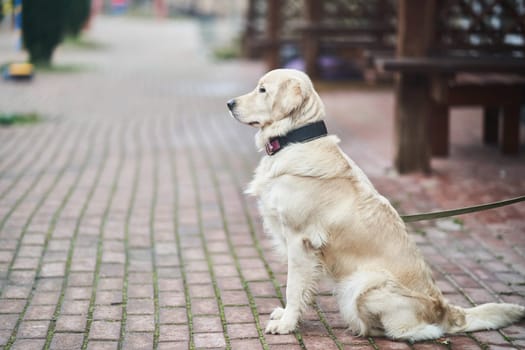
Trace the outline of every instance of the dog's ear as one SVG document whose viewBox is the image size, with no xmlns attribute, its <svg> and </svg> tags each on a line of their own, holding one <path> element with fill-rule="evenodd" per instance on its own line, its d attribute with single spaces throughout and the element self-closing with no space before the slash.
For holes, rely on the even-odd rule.
<svg viewBox="0 0 525 350">
<path fill-rule="evenodd" d="M 301 107 L 306 97 L 306 89 L 304 85 L 300 80 L 291 78 L 284 82 L 280 85 L 275 98 L 272 109 L 272 116 L 274 120 L 279 120 L 291 115 Z"/>
</svg>

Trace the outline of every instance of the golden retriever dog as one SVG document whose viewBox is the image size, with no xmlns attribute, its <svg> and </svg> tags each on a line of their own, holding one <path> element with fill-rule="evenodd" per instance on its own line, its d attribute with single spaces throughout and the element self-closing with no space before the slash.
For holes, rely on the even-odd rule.
<svg viewBox="0 0 525 350">
<path fill-rule="evenodd" d="M 256 145 L 268 153 L 262 159 L 246 192 L 257 197 L 265 229 L 272 238 L 278 251 L 286 257 L 288 268 L 285 309 L 277 307 L 272 313 L 265 332 L 275 334 L 287 334 L 296 328 L 303 312 L 313 300 L 319 278 L 325 274 L 335 281 L 335 292 L 342 317 L 354 333 L 365 336 L 382 336 L 413 341 L 438 338 L 443 334 L 500 328 L 518 320 L 525 315 L 525 306 L 505 303 L 490 303 L 470 308 L 455 306 L 447 302 L 433 280 L 432 273 L 408 233 L 403 221 L 387 199 L 378 193 L 365 174 L 338 146 L 339 140 L 335 135 L 327 135 L 323 120 L 325 113 L 323 104 L 307 75 L 297 70 L 279 69 L 270 72 L 262 77 L 253 91 L 228 101 L 228 107 L 232 116 L 239 121 L 257 128 Z"/>
</svg>

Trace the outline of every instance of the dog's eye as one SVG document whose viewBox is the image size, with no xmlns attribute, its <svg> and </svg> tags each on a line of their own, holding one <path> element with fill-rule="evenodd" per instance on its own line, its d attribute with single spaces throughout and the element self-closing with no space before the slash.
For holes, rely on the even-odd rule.
<svg viewBox="0 0 525 350">
<path fill-rule="evenodd" d="M 263 87 L 260 87 L 258 91 L 260 93 L 265 93 L 266 91 L 267 90 Z"/>
</svg>

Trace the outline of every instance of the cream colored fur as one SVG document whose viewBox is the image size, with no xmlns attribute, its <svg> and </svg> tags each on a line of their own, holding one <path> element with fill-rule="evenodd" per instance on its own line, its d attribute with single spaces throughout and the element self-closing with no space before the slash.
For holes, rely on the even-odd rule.
<svg viewBox="0 0 525 350">
<path fill-rule="evenodd" d="M 438 338 L 445 332 L 449 333 L 500 328 L 518 320 L 525 315 L 525 307 L 512 304 L 489 304 L 467 309 L 448 304 L 434 282 L 432 274 L 409 235 L 401 218 L 386 198 L 379 194 L 363 172 L 338 146 L 339 140 L 336 136 L 327 136 L 309 142 L 292 144 L 272 156 L 263 156 L 246 193 L 257 196 L 265 230 L 272 238 L 278 251 L 287 259 L 288 267 L 286 307 L 274 309 L 265 332 L 285 334 L 295 330 L 302 314 L 314 297 L 318 280 L 323 275 L 329 275 L 336 283 L 336 294 L 342 315 L 351 330 L 360 335 L 384 335 L 396 339 L 418 340 Z M 293 70 L 280 69 L 266 73 L 252 92 L 236 98 L 231 113 L 239 121 L 259 128 L 255 143 L 261 150 L 269 138 L 285 134 L 290 130 L 325 118 L 324 107 L 310 80 L 304 73 Z"/>
</svg>

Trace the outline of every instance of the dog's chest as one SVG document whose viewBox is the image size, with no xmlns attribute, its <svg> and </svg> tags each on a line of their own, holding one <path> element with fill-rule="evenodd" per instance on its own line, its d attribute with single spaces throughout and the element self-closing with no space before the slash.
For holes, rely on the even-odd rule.
<svg viewBox="0 0 525 350">
<path fill-rule="evenodd" d="M 261 162 L 255 173 L 254 177 L 246 192 L 257 197 L 258 201 L 259 210 L 264 219 L 270 217 L 274 218 L 272 221 L 278 220 L 285 215 L 290 203 L 288 199 L 290 198 L 292 189 L 285 179 L 288 176 L 273 176 L 272 172 L 269 170 L 268 163 Z"/>
<path fill-rule="evenodd" d="M 288 158 L 277 159 L 265 157 L 260 163 L 255 172 L 254 177 L 246 192 L 257 197 L 262 216 L 268 216 L 269 215 L 278 217 L 281 222 L 292 224 L 301 224 L 315 208 L 316 202 L 312 200 L 312 196 L 316 193 L 315 189 L 319 187 L 324 180 L 311 176 L 302 176 L 298 175 L 296 170 L 293 166 L 297 162 Z M 283 161 L 288 159 L 288 163 Z M 286 154 L 290 156 L 293 154 Z"/>
<path fill-rule="evenodd" d="M 259 210 L 266 226 L 273 226 L 270 229 L 296 228 L 304 226 L 312 215 L 315 210 L 316 205 L 311 200 L 311 184 L 312 180 L 307 181 L 292 175 L 283 175 L 276 177 L 256 177 L 252 183 L 256 185 Z"/>
<path fill-rule="evenodd" d="M 272 178 L 264 176 L 256 176 L 249 186 L 255 190 L 253 194 L 257 196 L 259 206 L 262 216 L 281 216 L 287 207 L 286 195 L 289 190 L 281 183 L 280 179 Z"/>
</svg>

